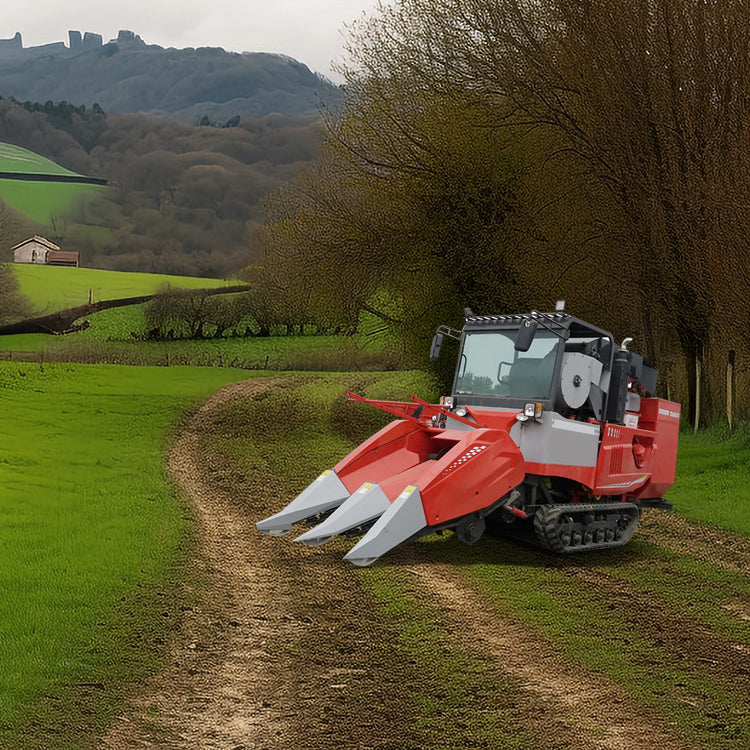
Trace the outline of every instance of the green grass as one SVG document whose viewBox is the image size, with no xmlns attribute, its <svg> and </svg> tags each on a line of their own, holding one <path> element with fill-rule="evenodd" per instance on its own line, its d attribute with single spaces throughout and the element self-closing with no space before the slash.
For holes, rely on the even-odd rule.
<svg viewBox="0 0 750 750">
<path fill-rule="evenodd" d="M 666 497 L 675 504 L 675 511 L 693 520 L 710 524 L 750 536 L 750 424 L 743 423 L 731 434 L 723 427 L 716 427 L 696 434 L 684 433 L 680 435 L 675 485 Z"/>
<path fill-rule="evenodd" d="M 0 179 L 0 198 L 8 204 L 39 224 L 51 226 L 53 217 L 60 217 L 69 213 L 81 199 L 102 191 L 104 187 L 92 185 Z M 38 154 L 17 146 L 0 142 L 0 171 L 9 172 L 51 175 L 75 175 L 75 173 Z"/>
<path fill-rule="evenodd" d="M 232 366 L 246 369 L 324 371 L 392 370 L 405 367 L 405 354 L 392 342 L 363 334 L 347 337 L 325 336 L 285 336 L 156 341 L 143 339 L 149 327 L 144 316 L 145 304 L 102 311 L 86 317 L 89 328 L 62 336 L 50 336 L 44 334 L 0 336 L 0 358 L 7 358 L 57 362 L 61 361 L 145 365 Z M 80 268 L 63 268 L 19 264 L 13 266 L 22 291 L 33 301 L 39 313 L 48 312 L 103 299 L 118 298 L 154 293 L 166 282 L 176 288 L 196 289 L 217 287 L 237 282 L 223 280 L 136 273 L 128 273 Z M 255 325 L 249 319 L 238 328 Z"/>
<path fill-rule="evenodd" d="M 38 311 L 47 312 L 87 303 L 90 296 L 92 301 L 130 297 L 155 293 L 165 282 L 176 288 L 194 289 L 213 288 L 226 285 L 226 281 L 214 279 L 156 274 L 109 271 L 97 269 L 59 267 L 30 264 L 12 264 L 22 293 L 31 299 Z M 111 313 L 119 311 L 105 311 Z"/>
<path fill-rule="evenodd" d="M 59 175 L 74 175 L 77 174 L 36 153 L 18 146 L 6 143 L 0 143 L 0 171 L 7 172 Z"/>
<path fill-rule="evenodd" d="M 55 182 L 46 182 L 0 179 L 0 197 L 3 201 L 39 224 L 51 227 L 53 216 L 58 218 L 71 212 L 79 201 L 106 189 L 102 186 L 83 184 Z"/>
<path fill-rule="evenodd" d="M 70 722 L 102 726 L 122 693 L 120 681 L 138 679 L 152 669 L 159 640 L 174 622 L 167 604 L 190 524 L 165 475 L 163 457 L 169 432 L 183 410 L 221 385 L 247 377 L 245 373 L 231 369 L 129 368 L 108 366 L 40 365 L 0 362 L 0 393 L 3 417 L 0 427 L 0 655 L 0 747 L 24 747 L 24 727 Z M 91 689 L 98 695 L 91 701 L 83 701 L 84 715 L 75 714 L 82 694 Z M 60 747 L 75 747 L 68 734 Z M 27 747 L 38 747 L 32 731 Z"/>
</svg>

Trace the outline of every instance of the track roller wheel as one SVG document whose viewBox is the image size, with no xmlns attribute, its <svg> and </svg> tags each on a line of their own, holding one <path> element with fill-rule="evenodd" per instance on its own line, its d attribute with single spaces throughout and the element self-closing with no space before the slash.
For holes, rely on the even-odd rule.
<svg viewBox="0 0 750 750">
<path fill-rule="evenodd" d="M 486 526 L 484 518 L 475 515 L 466 518 L 455 527 L 455 532 L 459 540 L 466 545 L 473 545 L 480 539 L 485 530 Z"/>
<path fill-rule="evenodd" d="M 542 505 L 537 511 L 534 517 L 534 529 L 537 543 L 544 548 L 560 553 L 569 553 L 623 546 L 632 537 L 640 516 L 639 509 L 635 504 L 618 502 L 616 503 Z"/>
</svg>

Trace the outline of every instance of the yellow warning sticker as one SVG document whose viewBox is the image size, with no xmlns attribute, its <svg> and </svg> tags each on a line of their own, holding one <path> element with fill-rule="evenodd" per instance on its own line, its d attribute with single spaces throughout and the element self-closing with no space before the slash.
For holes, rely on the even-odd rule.
<svg viewBox="0 0 750 750">
<path fill-rule="evenodd" d="M 325 470 L 317 479 L 317 481 L 321 481 L 322 480 L 328 475 L 331 473 L 331 470 Z"/>
</svg>

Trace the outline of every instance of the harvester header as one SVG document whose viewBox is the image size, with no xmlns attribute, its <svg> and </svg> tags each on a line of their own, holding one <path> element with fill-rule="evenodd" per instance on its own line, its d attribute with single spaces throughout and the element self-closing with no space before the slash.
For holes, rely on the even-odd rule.
<svg viewBox="0 0 750 750">
<path fill-rule="evenodd" d="M 535 543 L 553 552 L 568 553 L 622 546 L 632 537 L 643 507 L 672 508 L 662 497 L 674 480 L 680 405 L 655 397 L 657 370 L 628 348 L 631 338 L 617 345 L 611 334 L 563 312 L 478 316 L 467 310 L 462 331 L 440 326 L 432 344 L 431 359 L 438 359 L 445 336 L 458 340 L 459 352 L 451 393 L 434 405 L 413 395 L 405 402 L 371 400 L 349 393 L 349 400 L 367 403 L 398 417 L 320 476 L 284 509 L 256 525 L 261 532 L 273 536 L 285 534 L 301 521 L 311 528 L 296 539 L 308 545 L 322 544 L 337 535 L 361 537 L 345 558 L 358 565 L 368 565 L 399 544 L 445 529 L 453 530 L 462 542 L 473 545 L 480 538 L 488 522 L 503 533 Z"/>
</svg>

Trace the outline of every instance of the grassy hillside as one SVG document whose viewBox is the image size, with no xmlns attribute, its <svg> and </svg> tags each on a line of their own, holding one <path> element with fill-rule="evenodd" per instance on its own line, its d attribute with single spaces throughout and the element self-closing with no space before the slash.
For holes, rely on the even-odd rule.
<svg viewBox="0 0 750 750">
<path fill-rule="evenodd" d="M 232 274 L 260 257 L 250 257 L 256 243 L 250 240 L 263 221 L 265 197 L 300 172 L 319 152 L 324 132 L 318 115 L 283 116 L 275 114 L 259 119 L 231 117 L 235 127 L 192 126 L 161 116 L 142 114 L 113 115 L 64 102 L 38 102 L 26 101 L 23 105 L 6 98 L 0 100 L 0 142 L 15 144 L 45 156 L 76 174 L 111 181 L 109 187 L 0 181 L 0 197 L 29 217 L 47 226 L 55 216 L 55 233 L 64 249 L 80 251 L 83 266 L 121 270 L 217 277 Z M 16 171 L 35 162 L 35 157 L 8 146 L 5 164 Z M 48 162 L 39 161 L 34 168 L 52 174 L 58 171 Z M 6 241 L 6 249 L 15 243 Z"/>
<path fill-rule="evenodd" d="M 144 295 L 156 292 L 160 286 L 167 283 L 176 288 L 194 289 L 219 287 L 228 283 L 221 280 L 182 276 L 108 271 L 95 269 L 58 267 L 29 264 L 13 264 L 13 268 L 23 294 L 30 298 L 39 311 L 55 310 L 83 304 L 89 301 L 89 294 L 94 301 Z"/>
<path fill-rule="evenodd" d="M 105 188 L 93 185 L 49 182 L 41 182 L 6 179 L 0 179 L 0 197 L 6 203 L 37 223 L 46 226 L 51 226 L 53 219 L 63 217 L 71 213 L 81 201 L 101 193 Z"/>
<path fill-rule="evenodd" d="M 35 222 L 47 226 L 51 225 L 53 218 L 59 218 L 70 214 L 86 197 L 100 194 L 104 188 L 94 185 L 48 182 L 28 181 L 13 179 L 0 179 L 0 198 L 5 202 Z M 77 174 L 36 153 L 27 149 L 7 143 L 0 143 L 0 172 L 39 174 L 43 175 L 66 176 Z"/>
<path fill-rule="evenodd" d="M 0 143 L 0 172 L 9 172 L 54 175 L 74 175 L 75 173 L 36 153 L 27 149 L 7 143 Z"/>
</svg>

